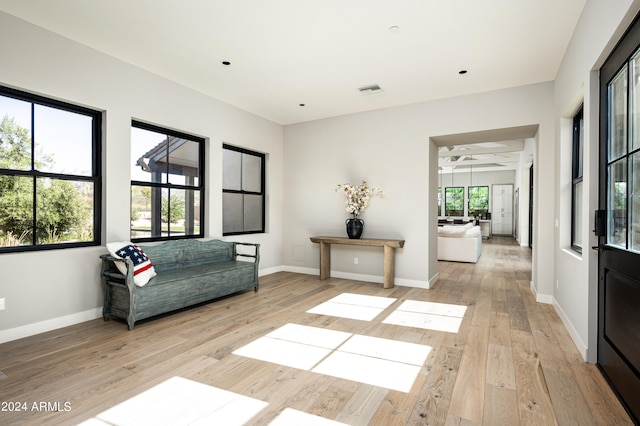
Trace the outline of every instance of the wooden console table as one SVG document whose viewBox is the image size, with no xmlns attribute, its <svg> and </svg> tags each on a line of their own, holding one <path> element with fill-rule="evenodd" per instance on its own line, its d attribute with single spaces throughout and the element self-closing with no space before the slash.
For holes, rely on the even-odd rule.
<svg viewBox="0 0 640 426">
<path fill-rule="evenodd" d="M 392 288 L 394 285 L 395 259 L 394 248 L 403 248 L 405 240 L 361 238 L 363 239 L 351 239 L 344 237 L 315 236 L 310 238 L 312 242 L 320 244 L 320 281 L 330 277 L 331 257 L 330 249 L 332 244 L 381 247 L 384 247 L 384 277 L 383 288 Z"/>
</svg>

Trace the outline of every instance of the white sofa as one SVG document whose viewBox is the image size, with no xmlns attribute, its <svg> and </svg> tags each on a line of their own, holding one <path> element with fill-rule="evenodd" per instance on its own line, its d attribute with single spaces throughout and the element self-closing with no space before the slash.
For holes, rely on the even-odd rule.
<svg viewBox="0 0 640 426">
<path fill-rule="evenodd" d="M 476 226 L 472 223 L 468 223 L 463 225 L 446 225 L 438 227 L 438 239 L 437 246 L 438 260 L 477 263 L 482 251 L 482 235 L 480 227 Z"/>
</svg>

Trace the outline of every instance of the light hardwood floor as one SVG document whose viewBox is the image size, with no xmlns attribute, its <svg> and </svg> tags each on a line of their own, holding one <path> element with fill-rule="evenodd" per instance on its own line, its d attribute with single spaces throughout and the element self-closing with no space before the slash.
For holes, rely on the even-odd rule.
<svg viewBox="0 0 640 426">
<path fill-rule="evenodd" d="M 286 407 L 349 424 L 396 425 L 620 425 L 632 423 L 595 366 L 583 362 L 552 305 L 536 304 L 530 290 L 531 250 L 517 246 L 511 239 L 493 238 L 485 242 L 479 264 L 439 262 L 439 281 L 431 291 L 400 286 L 384 290 L 381 285 L 332 278 L 321 282 L 314 276 L 283 272 L 260 278 L 260 289 L 138 324 L 130 333 L 123 322 L 96 320 L 0 345 L 0 402 L 4 409 L 15 408 L 15 403 L 27 402 L 27 411 L 0 411 L 0 424 L 79 424 L 175 375 L 269 403 L 249 424 L 267 425 Z M 409 394 L 235 355 L 231 352 L 288 323 L 304 325 L 426 345 L 433 347 Z M 458 334 L 381 323 L 398 304 L 392 305 L 370 322 L 304 312 L 344 292 L 361 294 L 468 306 Z M 60 411 L 33 410 L 33 402 L 57 403 Z"/>
</svg>

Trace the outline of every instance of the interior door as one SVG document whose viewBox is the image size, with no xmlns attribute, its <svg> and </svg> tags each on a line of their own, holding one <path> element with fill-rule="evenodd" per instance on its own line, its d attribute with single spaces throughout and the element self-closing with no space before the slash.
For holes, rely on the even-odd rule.
<svg viewBox="0 0 640 426">
<path fill-rule="evenodd" d="M 534 201 L 534 167 L 532 163 L 529 172 L 529 226 L 528 228 L 529 248 L 533 248 L 533 223 Z"/>
<path fill-rule="evenodd" d="M 509 184 L 493 184 L 492 189 L 492 233 L 499 235 L 513 235 L 513 185 Z"/>
<path fill-rule="evenodd" d="M 600 210 L 604 215 L 604 227 L 599 226 L 599 248 L 598 331 L 598 347 L 597 364 L 637 424 L 640 419 L 640 267 L 640 172 L 640 26 L 636 20 L 601 69 L 600 79 L 600 112 L 601 116 L 600 137 Z"/>
</svg>

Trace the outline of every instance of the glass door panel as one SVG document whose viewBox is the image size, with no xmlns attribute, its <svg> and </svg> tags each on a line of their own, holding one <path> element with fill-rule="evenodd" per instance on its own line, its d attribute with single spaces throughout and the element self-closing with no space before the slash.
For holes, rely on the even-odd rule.
<svg viewBox="0 0 640 426">
<path fill-rule="evenodd" d="M 623 159 L 609 165 L 608 170 L 609 181 L 608 184 L 608 190 L 609 198 L 607 215 L 608 221 L 608 244 L 616 246 L 625 249 L 626 245 L 627 226 L 626 222 L 627 212 L 627 184 L 626 159 Z"/>
<path fill-rule="evenodd" d="M 631 71 L 630 104 L 630 124 L 629 122 L 630 130 L 630 151 L 640 148 L 640 50 L 638 50 L 631 59 Z"/>
<path fill-rule="evenodd" d="M 620 157 L 626 153 L 627 141 L 627 89 L 628 67 L 625 65 L 608 86 L 608 103 L 609 107 L 608 112 L 608 133 L 607 137 L 608 149 L 608 160 L 612 161 Z"/>
<path fill-rule="evenodd" d="M 630 228 L 629 232 L 630 238 L 630 250 L 640 253 L 640 152 L 636 152 L 631 158 L 630 167 L 630 187 L 629 206 L 630 210 L 629 214 L 630 222 Z"/>
</svg>

